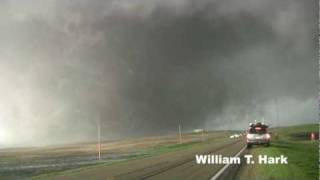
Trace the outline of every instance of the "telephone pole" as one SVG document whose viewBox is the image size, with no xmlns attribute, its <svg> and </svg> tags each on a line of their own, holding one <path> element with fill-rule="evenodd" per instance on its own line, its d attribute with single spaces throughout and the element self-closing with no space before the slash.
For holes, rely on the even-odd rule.
<svg viewBox="0 0 320 180">
<path fill-rule="evenodd" d="M 180 122 L 178 127 L 179 133 L 179 144 L 183 143 L 182 142 L 182 136 L 181 131 L 181 127 Z"/>
<path fill-rule="evenodd" d="M 101 160 L 101 131 L 100 118 L 98 121 L 97 131 L 98 139 L 98 160 Z"/>
<path fill-rule="evenodd" d="M 204 135 L 204 131 L 206 130 L 202 129 L 201 134 L 201 138 L 203 142 L 205 140 Z"/>
<path fill-rule="evenodd" d="M 279 126 L 279 114 L 278 101 L 277 96 L 275 99 L 275 103 L 276 117 L 276 125 Z"/>
</svg>

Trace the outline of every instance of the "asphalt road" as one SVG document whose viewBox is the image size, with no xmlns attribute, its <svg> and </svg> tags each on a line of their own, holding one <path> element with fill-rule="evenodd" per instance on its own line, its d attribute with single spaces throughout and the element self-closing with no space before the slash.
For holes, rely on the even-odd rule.
<svg viewBox="0 0 320 180">
<path fill-rule="evenodd" d="M 223 167 L 223 165 L 197 165 L 195 159 L 195 154 L 220 154 L 224 156 L 233 156 L 242 149 L 245 143 L 242 139 L 227 139 L 222 141 L 212 142 L 198 147 L 162 154 L 156 156 L 133 160 L 114 164 L 113 165 L 101 166 L 85 169 L 79 171 L 59 174 L 55 176 L 49 176 L 45 179 L 60 180 L 79 180 L 83 179 L 112 180 L 114 179 L 119 180 L 130 179 L 134 180 L 137 179 L 160 180 L 164 179 L 169 180 L 176 180 L 180 179 L 187 180 L 191 180 L 195 179 L 199 180 L 204 179 L 209 179 Z"/>
</svg>

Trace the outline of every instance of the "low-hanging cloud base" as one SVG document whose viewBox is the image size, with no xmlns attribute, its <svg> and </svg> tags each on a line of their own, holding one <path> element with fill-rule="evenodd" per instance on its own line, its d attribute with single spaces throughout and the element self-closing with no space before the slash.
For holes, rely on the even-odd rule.
<svg viewBox="0 0 320 180">
<path fill-rule="evenodd" d="M 104 139 L 165 134 L 175 132 L 180 122 L 185 130 L 199 128 L 212 129 L 244 129 L 253 119 L 262 120 L 274 126 L 317 122 L 317 37 L 317 6 L 315 1 L 283 0 L 257 0 L 225 1 L 155 0 L 61 1 L 57 0 L 28 2 L 6 0 L 0 2 L 0 100 L 0 146 L 42 145 L 95 140 L 97 123 L 101 122 Z"/>
</svg>

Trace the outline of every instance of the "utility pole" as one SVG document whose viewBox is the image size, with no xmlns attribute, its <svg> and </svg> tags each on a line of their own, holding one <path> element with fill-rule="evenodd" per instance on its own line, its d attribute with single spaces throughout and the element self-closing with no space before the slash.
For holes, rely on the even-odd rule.
<svg viewBox="0 0 320 180">
<path fill-rule="evenodd" d="M 98 135 L 98 160 L 101 160 L 101 131 L 100 118 L 98 121 L 97 131 Z"/>
<path fill-rule="evenodd" d="M 278 104 L 278 100 L 276 96 L 275 100 L 275 104 L 276 116 L 276 125 L 279 126 L 279 113 Z"/>
<path fill-rule="evenodd" d="M 181 130 L 181 126 L 179 122 L 179 128 L 178 126 L 179 132 L 179 144 L 183 143 L 182 142 L 182 137 Z"/>
<path fill-rule="evenodd" d="M 250 124 L 250 121 L 248 117 L 248 112 L 246 112 L 246 118 L 245 116 L 246 121 Z"/>
<path fill-rule="evenodd" d="M 202 139 L 201 137 L 202 141 L 204 141 L 204 129 L 202 129 L 201 134 Z"/>
</svg>

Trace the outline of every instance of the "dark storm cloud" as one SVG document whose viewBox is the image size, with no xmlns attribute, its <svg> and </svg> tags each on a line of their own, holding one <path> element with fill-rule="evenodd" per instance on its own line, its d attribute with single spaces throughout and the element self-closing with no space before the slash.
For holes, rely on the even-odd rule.
<svg viewBox="0 0 320 180">
<path fill-rule="evenodd" d="M 244 128 L 250 120 L 263 118 L 275 125 L 282 125 L 316 121 L 315 101 L 317 78 L 316 53 L 317 11 L 315 1 L 302 2 L 293 0 L 273 1 L 242 0 L 241 2 L 227 1 L 149 1 L 138 0 L 134 1 L 36 1 L 32 4 L 4 0 L 0 10 L 1 28 L 0 56 L 1 70 L 4 75 L 0 79 L 0 84 L 3 101 L 0 105 L 3 112 L 0 116 L 3 142 L 8 144 L 22 142 L 28 144 L 42 144 L 85 140 L 89 140 L 95 137 L 96 124 L 100 119 L 105 138 L 109 138 L 174 132 L 180 120 L 186 130 L 205 126 L 206 129 L 236 128 Z M 277 101 L 280 114 L 280 121 L 275 120 L 275 101 Z M 18 140 L 19 135 L 25 137 Z"/>
</svg>

